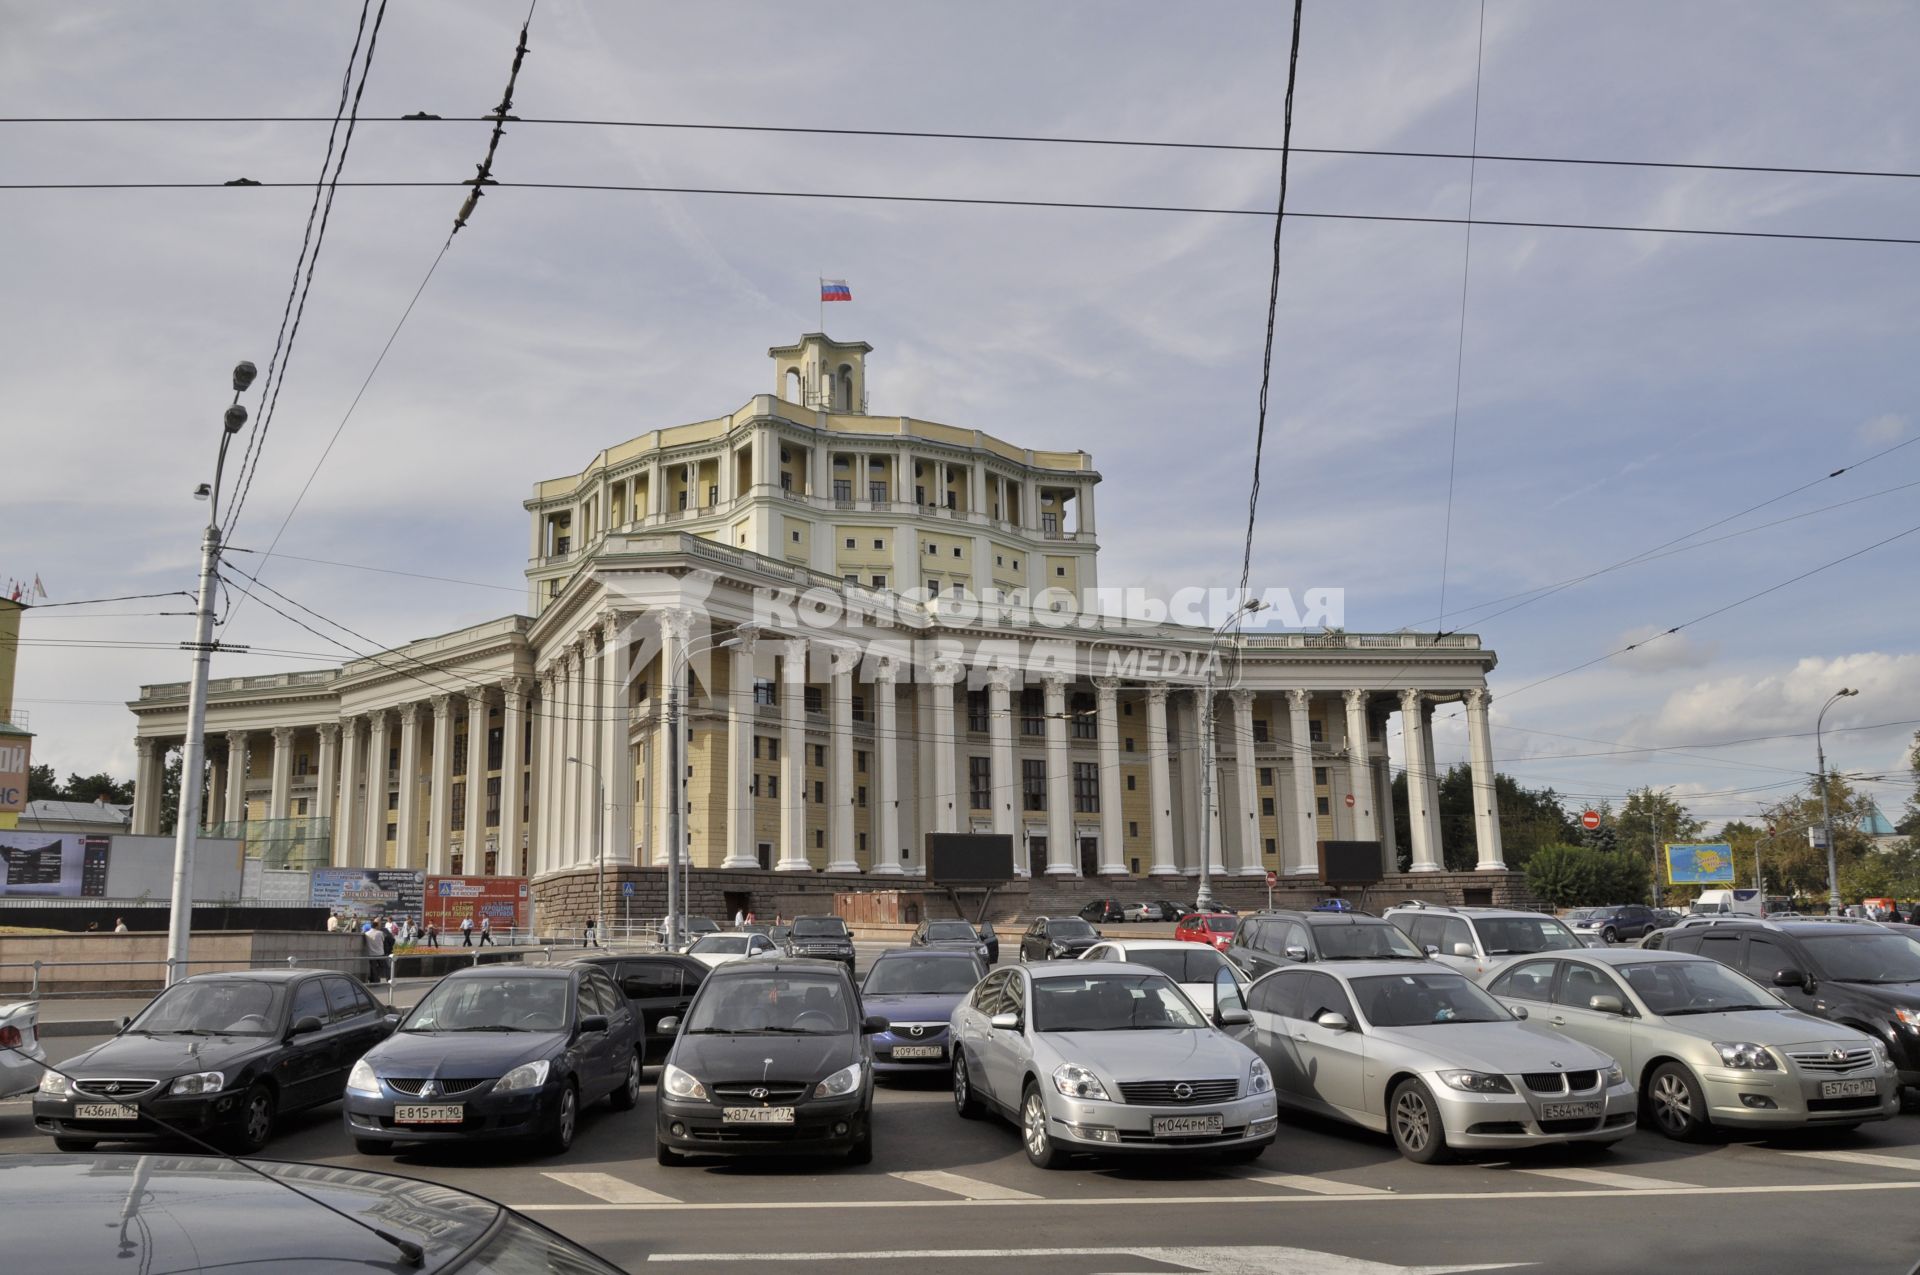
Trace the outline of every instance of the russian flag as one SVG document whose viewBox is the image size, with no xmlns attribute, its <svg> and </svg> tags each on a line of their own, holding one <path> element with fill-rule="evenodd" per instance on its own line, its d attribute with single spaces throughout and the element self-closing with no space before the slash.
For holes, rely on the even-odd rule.
<svg viewBox="0 0 1920 1275">
<path fill-rule="evenodd" d="M 849 302 L 853 299 L 847 282 L 843 279 L 835 280 L 821 279 L 821 302 Z"/>
</svg>

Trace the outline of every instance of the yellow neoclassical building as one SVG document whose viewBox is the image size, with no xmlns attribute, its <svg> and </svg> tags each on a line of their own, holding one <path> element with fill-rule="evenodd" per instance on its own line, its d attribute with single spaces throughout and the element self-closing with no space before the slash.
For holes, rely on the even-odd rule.
<svg viewBox="0 0 1920 1275">
<path fill-rule="evenodd" d="M 422 867 L 432 872 L 527 875 L 539 882 L 591 866 L 665 863 L 672 787 L 667 686 L 683 686 L 686 852 L 701 869 L 918 875 L 928 832 L 993 831 L 1015 838 L 1017 871 L 1059 877 L 1181 876 L 1198 872 L 1203 845 L 1217 874 L 1314 878 L 1321 840 L 1396 841 L 1386 740 L 1395 713 L 1406 750 L 1413 871 L 1443 871 L 1430 720 L 1436 703 L 1465 703 L 1475 795 L 1474 865 L 1502 870 L 1485 681 L 1495 659 L 1473 635 L 1356 634 L 1320 629 L 1215 640 L 1212 628 L 1099 607 L 1095 467 L 1086 451 L 1026 449 L 980 430 L 868 410 L 864 345 L 813 333 L 770 351 L 776 388 L 723 417 L 653 430 L 599 452 L 577 473 L 537 482 L 528 501 L 527 611 L 320 670 L 214 680 L 208 710 L 212 824 L 272 830 L 248 839 L 291 863 Z M 160 764 L 186 726 L 185 684 L 146 685 L 133 703 L 140 767 L 134 831 L 156 831 Z M 1203 732 L 1209 650 L 1230 656 L 1214 666 L 1211 749 Z"/>
</svg>

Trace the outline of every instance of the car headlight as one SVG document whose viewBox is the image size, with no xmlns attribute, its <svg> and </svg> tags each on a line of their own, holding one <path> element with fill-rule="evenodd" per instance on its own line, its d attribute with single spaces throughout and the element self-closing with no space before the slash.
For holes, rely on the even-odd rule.
<svg viewBox="0 0 1920 1275">
<path fill-rule="evenodd" d="M 703 1085 L 694 1076 L 679 1068 L 669 1064 L 664 1069 L 662 1077 L 662 1085 L 669 1095 L 677 1098 L 707 1100 L 709 1096 Z"/>
<path fill-rule="evenodd" d="M 1476 1093 L 1514 1093 L 1513 1086 L 1504 1075 L 1464 1070 L 1439 1071 L 1438 1076 L 1449 1087 L 1465 1092 Z"/>
<path fill-rule="evenodd" d="M 1269 1071 L 1264 1061 L 1257 1058 L 1253 1061 L 1249 1075 L 1248 1088 L 1249 1095 L 1271 1092 L 1273 1088 Z"/>
<path fill-rule="evenodd" d="M 1053 1084 L 1059 1093 L 1070 1098 L 1088 1100 L 1111 1101 L 1100 1079 L 1090 1070 L 1075 1064 L 1068 1063 L 1056 1068 L 1052 1075 Z"/>
<path fill-rule="evenodd" d="M 1894 1012 L 1897 1020 L 1913 1031 L 1920 1032 L 1920 1009 L 1896 1008 Z"/>
<path fill-rule="evenodd" d="M 1875 1054 L 1877 1060 L 1883 1069 L 1891 1069 L 1893 1065 L 1890 1051 L 1885 1042 L 1876 1037 L 1870 1038 L 1870 1044 Z"/>
<path fill-rule="evenodd" d="M 1610 1087 L 1625 1083 L 1625 1076 L 1624 1069 L 1616 1063 L 1607 1070 L 1606 1077 L 1606 1084 Z"/>
<path fill-rule="evenodd" d="M 495 1083 L 494 1092 L 511 1092 L 541 1088 L 549 1078 L 550 1060 L 542 1059 L 514 1067 Z"/>
<path fill-rule="evenodd" d="M 43 1071 L 38 1088 L 38 1093 L 49 1096 L 69 1096 L 73 1092 L 71 1083 L 66 1076 L 49 1069 Z"/>
<path fill-rule="evenodd" d="M 1719 1055 L 1723 1064 L 1729 1068 L 1761 1070 L 1779 1070 L 1779 1064 L 1771 1053 L 1761 1045 L 1748 1042 L 1713 1042 L 1713 1047 Z"/>
<path fill-rule="evenodd" d="M 225 1087 L 224 1073 L 220 1071 L 208 1071 L 180 1076 L 172 1082 L 168 1093 L 175 1095 L 196 1095 L 216 1092 Z"/>
<path fill-rule="evenodd" d="M 350 1071 L 346 1086 L 347 1091 L 365 1096 L 380 1097 L 382 1092 L 380 1082 L 373 1068 L 366 1059 L 362 1058 L 356 1062 Z"/>
<path fill-rule="evenodd" d="M 825 1098 L 842 1096 L 852 1092 L 860 1084 L 864 1063 L 856 1062 L 829 1075 L 815 1086 L 814 1097 Z"/>
<path fill-rule="evenodd" d="M 1050 957 L 1058 958 L 1064 955 L 1065 949 L 1061 945 L 1053 944 L 1048 947 L 1048 953 Z"/>
</svg>

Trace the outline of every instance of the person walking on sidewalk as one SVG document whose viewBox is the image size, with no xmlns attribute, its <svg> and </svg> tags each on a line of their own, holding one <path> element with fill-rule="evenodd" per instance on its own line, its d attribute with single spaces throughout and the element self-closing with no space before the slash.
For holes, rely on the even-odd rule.
<svg viewBox="0 0 1920 1275">
<path fill-rule="evenodd" d="M 462 937 L 462 947 L 471 947 L 473 940 L 472 932 L 473 924 L 471 916 L 461 918 L 460 926 Z"/>
<path fill-rule="evenodd" d="M 439 948 L 439 934 L 437 923 L 430 920 L 424 924 L 423 930 L 425 946 L 433 948 Z"/>
<path fill-rule="evenodd" d="M 480 925 L 478 947 L 493 945 L 490 917 L 483 917 Z"/>
<path fill-rule="evenodd" d="M 583 947 L 598 946 L 595 918 L 589 917 L 586 922 L 583 934 Z"/>
</svg>

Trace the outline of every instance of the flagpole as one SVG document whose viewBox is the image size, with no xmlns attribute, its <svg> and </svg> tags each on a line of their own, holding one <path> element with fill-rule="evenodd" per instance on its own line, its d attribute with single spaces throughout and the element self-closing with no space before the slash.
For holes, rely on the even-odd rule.
<svg viewBox="0 0 1920 1275">
<path fill-rule="evenodd" d="M 819 284 L 819 325 L 817 330 L 824 334 L 824 276 L 820 276 L 818 280 Z"/>
</svg>

